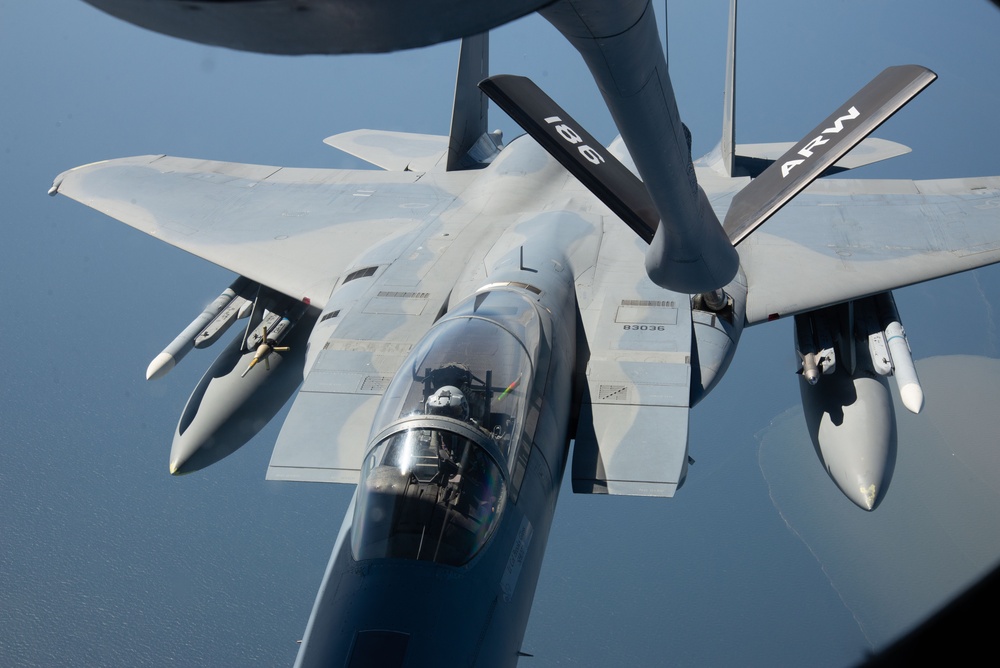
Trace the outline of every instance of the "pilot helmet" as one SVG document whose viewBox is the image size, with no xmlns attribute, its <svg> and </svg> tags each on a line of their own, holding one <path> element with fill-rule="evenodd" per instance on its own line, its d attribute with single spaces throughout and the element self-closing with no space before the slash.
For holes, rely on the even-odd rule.
<svg viewBox="0 0 1000 668">
<path fill-rule="evenodd" d="M 446 416 L 461 420 L 467 420 L 469 416 L 469 404 L 463 394 L 456 386 L 441 386 L 427 400 L 427 410 L 429 414 Z"/>
</svg>

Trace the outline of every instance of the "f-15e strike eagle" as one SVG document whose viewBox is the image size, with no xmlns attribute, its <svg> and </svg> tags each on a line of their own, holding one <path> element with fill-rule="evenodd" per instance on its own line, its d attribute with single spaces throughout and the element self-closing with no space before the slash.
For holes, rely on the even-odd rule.
<svg viewBox="0 0 1000 668">
<path fill-rule="evenodd" d="M 923 181 L 824 180 L 819 177 L 904 153 L 906 147 L 866 136 L 935 79 L 933 72 L 915 65 L 888 68 L 796 144 L 737 146 L 734 140 L 735 1 L 731 9 L 724 132 L 716 150 L 694 162 L 678 112 L 649 0 L 571 0 L 494 3 L 337 0 L 177 1 L 87 0 L 92 4 L 140 25 L 197 41 L 274 53 L 332 53 L 393 50 L 463 37 L 450 136 L 444 137 L 366 130 L 344 133 L 325 141 L 386 171 L 299 169 L 154 156 L 119 159 L 79 167 L 57 176 L 52 189 L 238 274 L 238 278 L 149 365 L 148 379 L 166 374 L 191 348 L 211 345 L 242 318 L 237 334 L 195 388 L 180 418 L 170 455 L 170 472 L 187 474 L 216 462 L 242 446 L 295 394 L 269 464 L 268 479 L 357 484 L 295 665 L 510 665 L 517 661 L 571 440 L 574 492 L 671 497 L 686 479 L 689 411 L 721 380 L 745 326 L 793 316 L 807 428 L 823 465 L 847 498 L 871 511 L 886 494 L 896 454 L 895 418 L 887 378 L 894 375 L 906 409 L 921 411 L 923 398 L 891 289 L 1000 261 L 1000 177 Z M 488 29 L 536 9 L 584 56 L 622 135 L 606 149 L 527 78 L 488 75 Z M 487 95 L 529 133 L 507 144 L 486 129 Z M 446 643 L 439 619 L 461 601 L 462 615 L 449 615 Z"/>
</svg>

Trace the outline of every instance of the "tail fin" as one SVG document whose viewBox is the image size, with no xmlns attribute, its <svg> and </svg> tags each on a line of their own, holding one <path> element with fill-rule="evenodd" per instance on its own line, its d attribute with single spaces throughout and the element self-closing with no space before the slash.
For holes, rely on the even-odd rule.
<svg viewBox="0 0 1000 668">
<path fill-rule="evenodd" d="M 737 5 L 737 0 L 731 0 L 729 11 L 729 23 L 727 45 L 726 76 L 723 107 L 723 123 L 720 147 L 722 167 L 726 175 L 732 177 L 734 173 L 735 163 L 735 101 L 736 83 L 735 79 L 736 59 Z"/>
<path fill-rule="evenodd" d="M 489 32 L 462 38 L 449 139 L 446 170 L 451 171 L 465 169 L 478 162 L 470 157 L 470 152 L 487 132 L 488 99 L 478 88 L 478 83 L 489 76 Z"/>
</svg>

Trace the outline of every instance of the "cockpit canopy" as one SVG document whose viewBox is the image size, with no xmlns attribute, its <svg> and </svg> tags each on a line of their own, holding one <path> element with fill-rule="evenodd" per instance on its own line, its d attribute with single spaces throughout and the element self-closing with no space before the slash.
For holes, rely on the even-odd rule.
<svg viewBox="0 0 1000 668">
<path fill-rule="evenodd" d="M 407 417 L 429 415 L 445 415 L 468 423 L 489 435 L 498 448 L 501 460 L 509 461 L 526 414 L 529 386 L 533 378 L 534 364 L 532 356 L 539 346 L 538 316 L 533 304 L 521 294 L 510 291 L 498 291 L 480 295 L 455 309 L 455 314 L 438 323 L 418 345 L 388 387 L 376 414 L 371 437 L 375 437 L 392 424 Z"/>
<path fill-rule="evenodd" d="M 388 386 L 373 423 L 374 446 L 368 451 L 362 471 L 351 544 L 356 559 L 409 558 L 458 566 L 467 562 L 481 549 L 496 528 L 508 496 L 508 482 L 524 427 L 540 332 L 537 312 L 531 300 L 513 290 L 477 294 L 432 328 Z"/>
<path fill-rule="evenodd" d="M 418 420 L 410 427 L 386 437 L 369 453 L 364 465 L 352 540 L 355 559 L 396 558 L 423 560 L 455 566 L 463 565 L 478 552 L 494 531 L 506 501 L 506 487 L 501 470 L 484 448 L 467 436 L 473 436 L 447 418 L 426 423 Z"/>
</svg>

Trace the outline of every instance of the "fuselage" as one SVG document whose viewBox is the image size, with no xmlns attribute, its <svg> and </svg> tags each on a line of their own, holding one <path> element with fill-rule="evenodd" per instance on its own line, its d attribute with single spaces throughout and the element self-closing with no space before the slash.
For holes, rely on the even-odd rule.
<svg viewBox="0 0 1000 668">
<path fill-rule="evenodd" d="M 360 202 L 377 192 L 382 219 L 367 221 L 371 228 L 389 230 L 341 270 L 322 306 L 288 311 L 298 324 L 255 366 L 260 346 L 244 346 L 241 333 L 198 384 L 179 423 L 170 466 L 178 473 L 208 465 L 241 447 L 294 390 L 296 373 L 307 377 L 278 437 L 269 478 L 359 483 L 310 618 L 298 665 L 511 665 L 517 661 L 572 440 L 580 428 L 587 445 L 574 464 L 574 489 L 591 493 L 672 495 L 686 476 L 687 413 L 722 377 L 733 355 L 743 324 L 747 288 L 740 273 L 728 287 L 723 306 L 707 311 L 702 299 L 656 287 L 645 274 L 645 243 L 528 136 L 515 139 L 481 170 L 428 172 L 419 177 L 421 196 L 379 178 L 320 194 Z M 266 308 L 274 317 L 288 308 L 273 294 Z M 264 324 L 255 324 L 261 344 L 272 336 Z"/>
<path fill-rule="evenodd" d="M 510 665 L 516 662 L 532 600 L 568 451 L 576 354 L 577 320 L 572 263 L 555 241 L 561 224 L 573 227 L 573 213 L 529 215 L 502 232 L 496 243 L 470 260 L 459 285 L 477 285 L 464 299 L 456 293 L 451 306 L 415 347 L 385 392 L 371 430 L 361 480 L 319 594 L 297 665 Z M 511 146 L 505 163 L 483 171 L 482 179 L 503 179 L 506 168 L 519 167 L 518 172 L 548 161 L 530 141 Z M 450 393 L 452 407 L 440 400 L 442 391 Z M 517 161 L 519 146 L 525 160 Z"/>
</svg>

